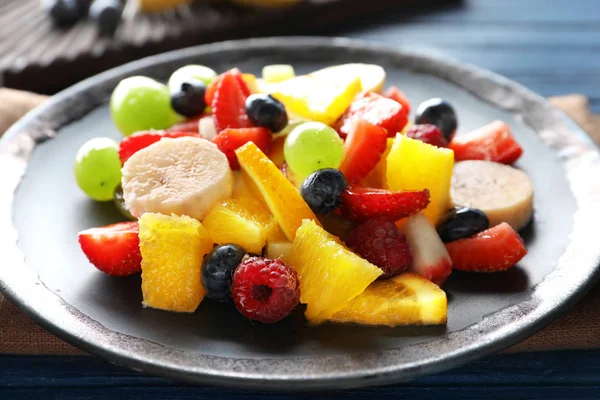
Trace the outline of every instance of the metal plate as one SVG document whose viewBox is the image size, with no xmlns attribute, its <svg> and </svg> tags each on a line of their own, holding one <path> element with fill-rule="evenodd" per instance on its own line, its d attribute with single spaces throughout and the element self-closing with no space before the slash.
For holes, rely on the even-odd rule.
<svg viewBox="0 0 600 400">
<path fill-rule="evenodd" d="M 0 140 L 0 252 L 3 256 L 0 271 L 0 286 L 5 295 L 44 327 L 77 346 L 117 364 L 180 380 L 268 389 L 302 389 L 345 388 L 404 381 L 423 374 L 443 370 L 510 346 L 548 324 L 590 288 L 599 269 L 600 253 L 594 235 L 600 223 L 600 160 L 598 150 L 578 127 L 540 97 L 506 79 L 475 67 L 407 50 L 396 50 L 344 39 L 314 38 L 272 38 L 219 43 L 163 54 L 122 66 L 87 80 L 59 94 L 21 120 Z M 180 315 L 141 308 L 140 278 L 111 279 L 91 267 L 78 247 L 76 231 L 120 220 L 112 205 L 91 202 L 79 191 L 72 176 L 73 157 L 80 145 L 95 135 L 120 138 L 110 119 L 106 103 L 117 81 L 131 75 L 146 75 L 165 80 L 174 69 L 188 63 L 202 63 L 221 71 L 235 66 L 257 74 L 266 63 L 292 63 L 300 73 L 326 66 L 348 62 L 380 63 L 388 72 L 388 84 L 399 85 L 415 105 L 429 97 L 443 97 L 455 105 L 459 120 L 459 132 L 468 131 L 497 118 L 509 122 L 526 152 L 516 165 L 530 174 L 536 190 L 534 222 L 523 232 L 530 252 L 519 266 L 507 272 L 490 275 L 454 273 L 445 287 L 449 295 L 449 322 L 446 328 L 375 328 L 327 325 L 314 328 L 305 326 L 301 309 L 278 324 L 268 326 L 246 322 L 231 306 L 204 301 L 194 315 Z"/>
</svg>

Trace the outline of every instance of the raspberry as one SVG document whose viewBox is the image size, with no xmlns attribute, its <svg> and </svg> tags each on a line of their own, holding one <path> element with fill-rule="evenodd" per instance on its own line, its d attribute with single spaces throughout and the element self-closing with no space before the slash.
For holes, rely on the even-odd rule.
<svg viewBox="0 0 600 400">
<path fill-rule="evenodd" d="M 298 303 L 300 296 L 299 282 L 296 272 L 279 259 L 269 259 L 257 257 L 250 257 L 241 263 L 236 270 L 233 277 L 232 294 L 236 307 L 246 318 L 265 323 L 274 323 L 287 316 Z"/>
<path fill-rule="evenodd" d="M 406 136 L 439 147 L 448 147 L 448 142 L 438 127 L 434 125 L 430 124 L 416 124 L 418 125 L 413 125 L 407 129 Z"/>
<path fill-rule="evenodd" d="M 355 252 L 365 259 L 381 268 L 384 273 L 380 278 L 388 278 L 403 272 L 408 269 L 412 262 L 412 257 L 409 245 L 405 235 L 401 234 L 394 222 L 382 217 L 383 218 L 371 219 L 355 228 L 347 237 L 346 244 Z"/>
</svg>

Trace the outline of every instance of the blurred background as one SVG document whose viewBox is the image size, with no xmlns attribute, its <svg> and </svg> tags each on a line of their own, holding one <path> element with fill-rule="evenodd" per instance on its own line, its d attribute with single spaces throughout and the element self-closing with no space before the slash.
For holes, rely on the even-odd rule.
<svg viewBox="0 0 600 400">
<path fill-rule="evenodd" d="M 313 35 L 342 36 L 373 41 L 394 46 L 404 46 L 436 52 L 490 69 L 520 82 L 543 95 L 578 93 L 588 96 L 593 111 L 600 111 L 600 51 L 600 0 L 277 0 L 0 0 L 0 84 L 5 87 L 27 90 L 44 94 L 52 94 L 90 76 L 121 64 L 153 54 L 199 44 L 238 38 L 283 35 Z"/>
</svg>

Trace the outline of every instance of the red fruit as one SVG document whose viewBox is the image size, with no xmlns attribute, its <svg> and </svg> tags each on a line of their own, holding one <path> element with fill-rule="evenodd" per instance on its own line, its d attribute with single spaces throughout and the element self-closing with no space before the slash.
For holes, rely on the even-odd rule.
<svg viewBox="0 0 600 400">
<path fill-rule="evenodd" d="M 141 264 L 142 258 L 139 247 L 139 226 L 137 221 L 118 223 L 102 227 L 85 230 L 78 233 L 78 240 L 82 250 L 92 264 L 101 271 L 109 275 L 116 276 L 125 276 L 134 274 L 141 271 Z"/>
<path fill-rule="evenodd" d="M 187 136 L 192 136 L 201 137 L 198 133 L 182 131 L 141 131 L 134 134 L 123 139 L 119 145 L 119 156 L 123 165 L 134 153 L 164 138 L 175 138 Z"/>
<path fill-rule="evenodd" d="M 407 137 L 419 140 L 426 143 L 439 147 L 445 148 L 449 146 L 447 141 L 437 126 L 430 124 L 416 124 L 418 125 L 413 125 L 407 129 L 406 134 Z"/>
<path fill-rule="evenodd" d="M 511 133 L 510 126 L 504 122 L 497 120 L 476 130 L 464 135 L 457 136 L 450 142 L 449 147 L 453 150 L 456 161 L 471 160 L 486 160 L 506 164 L 512 164 L 523 154 L 523 149 L 514 138 Z"/>
<path fill-rule="evenodd" d="M 266 323 L 274 323 L 288 315 L 299 302 L 300 294 L 299 282 L 296 272 L 279 259 L 269 259 L 258 257 L 251 257 L 242 262 L 237 268 L 234 274 L 231 293 L 236 307 L 246 318 Z"/>
<path fill-rule="evenodd" d="M 218 84 L 212 100 L 211 106 L 217 132 L 221 131 L 228 128 L 247 128 L 255 126 L 246 114 L 245 106 L 245 102 L 248 95 L 244 90 L 242 85 L 236 77 L 236 75 L 231 71 L 224 74 L 222 78 Z"/>
<path fill-rule="evenodd" d="M 401 104 L 395 101 L 372 92 L 366 92 L 356 99 L 348 108 L 336 124 L 336 128 L 342 137 L 348 135 L 352 129 L 352 120 L 359 118 L 366 120 L 372 124 L 379 126 L 387 130 L 390 137 L 395 137 L 396 133 L 401 132 L 408 121 L 408 114 Z"/>
<path fill-rule="evenodd" d="M 212 140 L 227 157 L 232 169 L 238 169 L 240 168 L 235 151 L 238 148 L 251 141 L 265 153 L 269 153 L 271 142 L 271 133 L 268 129 L 260 127 L 260 128 L 225 129 Z"/>
<path fill-rule="evenodd" d="M 408 115 L 410 113 L 411 107 L 410 103 L 408 99 L 403 92 L 396 87 L 392 86 L 386 90 L 383 94 L 383 96 L 391 99 L 401 104 L 405 113 Z"/>
<path fill-rule="evenodd" d="M 406 219 L 403 229 L 411 249 L 413 257 L 413 262 L 409 270 L 439 285 L 443 284 L 452 271 L 452 261 L 444 244 L 440 238 L 435 228 L 421 212 Z"/>
<path fill-rule="evenodd" d="M 349 133 L 345 141 L 344 148 L 344 157 L 339 169 L 343 173 L 350 184 L 358 182 L 366 176 L 377 164 L 381 158 L 386 148 L 387 140 L 387 130 L 362 119 L 356 119 L 351 122 Z"/>
<path fill-rule="evenodd" d="M 466 271 L 479 272 L 495 272 L 507 270 L 517 264 L 527 253 L 522 238 L 508 223 L 504 222 L 494 227 L 479 233 L 471 237 L 447 243 L 446 246 L 454 265 L 454 269 Z"/>
<path fill-rule="evenodd" d="M 235 77 L 239 84 L 242 90 L 246 97 L 251 94 L 249 89 L 243 78 L 241 71 L 236 68 L 234 68 L 216 77 L 211 81 L 207 87 L 205 94 L 205 104 L 211 105 L 218 85 L 225 75 L 229 74 Z"/>
<path fill-rule="evenodd" d="M 184 122 L 178 123 L 168 128 L 167 131 L 172 132 L 184 132 L 199 133 L 199 122 L 200 118 L 204 117 L 204 115 L 188 119 Z"/>
<path fill-rule="evenodd" d="M 365 259 L 381 268 L 384 272 L 381 278 L 388 278 L 405 271 L 409 268 L 412 262 L 412 257 L 409 244 L 405 236 L 400 233 L 394 222 L 384 218 L 372 219 L 356 227 L 347 237 L 346 242 L 349 248 Z"/>
<path fill-rule="evenodd" d="M 397 192 L 381 189 L 354 186 L 348 186 L 341 195 L 342 204 L 341 209 L 343 215 L 348 218 L 355 221 L 362 222 L 373 218 L 384 217 L 389 220 L 394 221 L 413 215 L 427 207 L 430 201 L 430 194 L 428 189 L 417 191 L 399 191 Z"/>
</svg>

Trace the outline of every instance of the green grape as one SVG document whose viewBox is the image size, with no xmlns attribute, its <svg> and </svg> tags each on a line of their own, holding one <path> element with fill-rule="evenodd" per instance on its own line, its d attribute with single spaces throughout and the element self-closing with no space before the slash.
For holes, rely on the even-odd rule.
<svg viewBox="0 0 600 400">
<path fill-rule="evenodd" d="M 173 73 L 169 79 L 168 84 L 169 89 L 173 91 L 178 91 L 180 88 L 181 82 L 187 79 L 192 78 L 198 79 L 204 82 L 205 85 L 208 85 L 217 75 L 215 71 L 205 66 L 199 65 L 187 65 L 178 69 Z"/>
<path fill-rule="evenodd" d="M 171 108 L 170 101 L 170 94 L 167 86 L 150 78 L 141 76 L 134 76 L 122 80 L 113 91 L 110 102 L 110 109 L 112 118 L 118 129 L 127 137 L 137 131 L 155 129 L 159 130 L 167 128 L 184 119 Z"/>
<path fill-rule="evenodd" d="M 112 200 L 116 189 L 121 181 L 121 163 L 118 151 L 119 146 L 117 142 L 109 138 L 94 138 L 85 143 L 78 151 L 75 159 L 74 172 L 76 182 L 83 192 L 91 198 L 97 201 L 108 201 Z"/>
<path fill-rule="evenodd" d="M 343 158 L 343 141 L 334 129 L 324 124 L 317 122 L 305 122 L 294 128 L 287 136 L 284 146 L 284 157 L 288 166 L 300 179 L 304 179 L 314 171 L 325 168 L 338 168 Z"/>
</svg>

